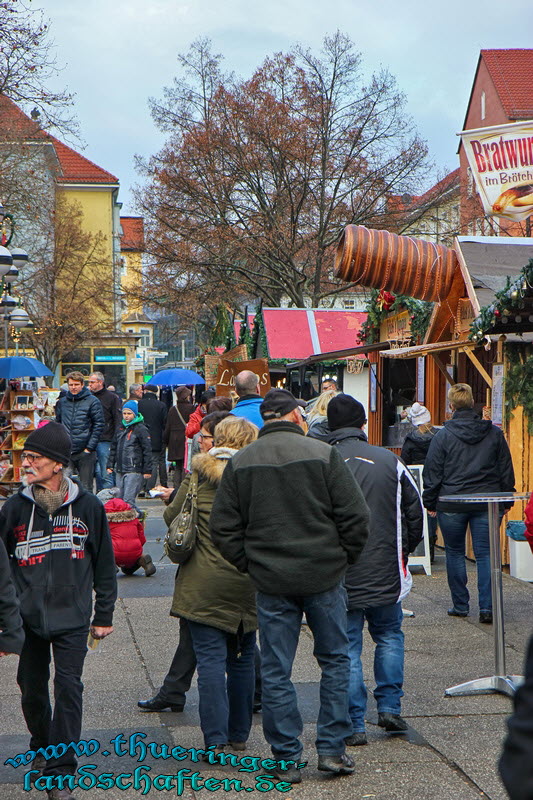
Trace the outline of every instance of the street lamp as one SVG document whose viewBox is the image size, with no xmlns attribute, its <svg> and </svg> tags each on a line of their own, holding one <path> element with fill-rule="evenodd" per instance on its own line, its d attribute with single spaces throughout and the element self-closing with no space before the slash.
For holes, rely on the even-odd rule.
<svg viewBox="0 0 533 800">
<path fill-rule="evenodd" d="M 16 329 L 18 334 L 18 329 L 27 328 L 31 321 L 28 312 L 20 306 L 13 310 L 9 316 L 9 323 Z M 16 357 L 19 353 L 19 343 L 20 335 L 17 335 L 15 340 L 16 344 Z"/>
<path fill-rule="evenodd" d="M 8 321 L 10 313 L 17 305 L 17 301 L 6 292 L 0 297 L 0 314 L 3 314 L 4 320 L 4 338 L 5 356 L 8 357 Z"/>
</svg>

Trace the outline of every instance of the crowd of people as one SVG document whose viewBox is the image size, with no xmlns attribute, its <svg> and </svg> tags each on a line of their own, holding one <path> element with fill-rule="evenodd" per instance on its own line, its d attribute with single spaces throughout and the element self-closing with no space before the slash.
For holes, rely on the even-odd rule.
<svg viewBox="0 0 533 800">
<path fill-rule="evenodd" d="M 164 520 L 168 526 L 179 514 L 194 481 L 198 516 L 195 549 L 177 573 L 170 614 L 179 620 L 179 643 L 166 676 L 155 697 L 137 702 L 142 711 L 183 710 L 194 673 L 198 672 L 199 711 L 206 761 L 224 752 L 245 751 L 254 711 L 262 710 L 263 732 L 276 762 L 269 773 L 289 783 L 302 781 L 302 720 L 291 676 L 304 614 L 314 641 L 313 652 L 321 671 L 316 743 L 319 770 L 336 775 L 351 775 L 356 765 L 347 748 L 364 746 L 367 693 L 361 659 L 365 621 L 375 646 L 374 675 L 378 722 L 388 735 L 404 735 L 409 727 L 401 715 L 404 677 L 403 601 L 412 585 L 407 559 L 422 539 L 425 513 L 442 531 L 451 601 L 449 616 L 465 617 L 471 612 L 465 565 L 465 531 L 470 527 L 477 566 L 479 622 L 492 623 L 487 508 L 443 499 L 451 495 L 515 491 L 510 452 L 500 429 L 475 414 L 472 391 L 465 383 L 452 386 L 447 397 L 454 415 L 440 428 L 432 428 L 428 410 L 416 402 L 410 410 L 412 429 L 400 458 L 389 449 L 368 444 L 365 407 L 329 380 L 317 400 L 305 405 L 285 389 L 273 389 L 261 398 L 256 374 L 244 370 L 235 377 L 235 401 L 205 392 L 194 409 L 189 388 L 180 387 L 170 412 L 151 388 L 134 384 L 123 406 L 98 372 L 90 376 L 88 389 L 80 372 L 68 375 L 68 393 L 57 403 L 56 418 L 28 435 L 23 456 L 26 483 L 0 510 L 0 655 L 19 653 L 18 681 L 32 750 L 81 738 L 83 675 L 88 633 L 96 641 L 111 634 L 119 568 L 128 575 L 143 566 L 148 576 L 156 569 L 147 553 L 138 493 L 154 489 L 166 504 Z M 38 752 L 31 767 L 51 780 L 47 795 L 54 800 L 73 800 L 72 788 L 60 778 L 74 774 L 77 764 L 72 749 L 48 759 Z M 523 710 L 517 709 L 506 758 L 514 758 L 524 739 Z M 424 464 L 422 498 L 407 465 Z M 173 487 L 167 486 L 167 450 L 175 465 Z M 54 708 L 48 693 L 51 655 L 54 660 Z M 509 768 L 504 754 L 502 774 Z"/>
</svg>

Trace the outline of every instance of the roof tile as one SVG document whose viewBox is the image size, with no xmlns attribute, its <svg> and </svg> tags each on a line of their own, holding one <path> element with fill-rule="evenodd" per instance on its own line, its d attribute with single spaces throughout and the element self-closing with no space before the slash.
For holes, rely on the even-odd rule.
<svg viewBox="0 0 533 800">
<path fill-rule="evenodd" d="M 484 60 L 504 109 L 510 119 L 527 119 L 533 117 L 533 49 L 489 49 L 481 51 L 481 55 Z"/>
<path fill-rule="evenodd" d="M 40 128 L 37 122 L 28 117 L 13 101 L 4 95 L 0 95 L 0 130 L 4 138 L 10 135 L 22 137 L 26 140 L 43 140 L 51 143 L 54 148 L 59 164 L 59 171 L 56 178 L 59 183 L 86 184 L 118 184 L 118 179 L 113 175 L 95 164 Z"/>
<path fill-rule="evenodd" d="M 140 251 L 144 249 L 144 221 L 143 217 L 137 217 L 121 216 L 120 221 L 123 232 L 121 239 L 121 250 L 129 250 Z"/>
</svg>

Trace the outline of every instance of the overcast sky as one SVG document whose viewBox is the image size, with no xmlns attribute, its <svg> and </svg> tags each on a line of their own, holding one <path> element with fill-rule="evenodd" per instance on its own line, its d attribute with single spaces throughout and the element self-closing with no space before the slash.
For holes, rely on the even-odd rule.
<svg viewBox="0 0 533 800">
<path fill-rule="evenodd" d="M 187 51 L 192 41 L 204 35 L 212 39 L 214 52 L 223 54 L 225 68 L 247 78 L 269 53 L 288 50 L 295 42 L 318 50 L 323 37 L 339 29 L 350 36 L 363 58 L 363 66 L 367 73 L 386 66 L 396 77 L 400 88 L 406 94 L 410 111 L 440 171 L 458 167 L 456 132 L 461 129 L 480 49 L 532 47 L 533 2 L 525 0 L 503 3 L 497 0 L 370 0 L 179 0 L 41 0 L 41 5 L 49 19 L 58 57 L 66 66 L 59 79 L 61 84 L 76 94 L 76 111 L 86 145 L 83 155 L 120 178 L 123 214 L 136 213 L 129 188 L 139 180 L 134 169 L 134 154 L 151 155 L 164 143 L 152 122 L 146 102 L 149 96 L 161 97 L 163 85 L 169 85 L 177 70 L 176 53 Z"/>
</svg>

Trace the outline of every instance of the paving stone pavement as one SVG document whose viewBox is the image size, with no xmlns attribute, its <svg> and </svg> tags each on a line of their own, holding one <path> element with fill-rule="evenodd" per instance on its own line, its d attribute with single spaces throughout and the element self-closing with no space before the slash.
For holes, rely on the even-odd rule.
<svg viewBox="0 0 533 800">
<path fill-rule="evenodd" d="M 403 714 L 411 727 L 406 737 L 390 737 L 377 727 L 377 712 L 370 692 L 367 718 L 368 746 L 349 749 L 358 765 L 353 776 L 337 778 L 318 773 L 314 742 L 320 673 L 312 654 L 312 640 L 309 630 L 303 626 L 293 675 L 304 723 L 304 757 L 308 762 L 303 782 L 290 788 L 283 784 L 275 786 L 259 779 L 264 773 L 253 760 L 242 764 L 247 771 L 239 771 L 238 766 L 216 766 L 165 757 L 164 747 L 201 748 L 196 681 L 191 689 L 184 713 L 140 713 L 135 702 L 152 696 L 159 687 L 176 646 L 178 623 L 168 615 L 175 570 L 162 555 L 163 524 L 158 503 L 146 500 L 148 549 L 157 565 L 157 574 L 147 580 L 142 573 L 119 577 L 119 591 L 114 634 L 87 655 L 84 677 L 84 739 L 101 743 L 98 753 L 79 758 L 87 775 L 132 773 L 136 768 L 141 776 L 173 775 L 185 769 L 183 789 L 166 788 L 162 778 L 143 795 L 148 777 L 140 777 L 138 788 L 90 788 L 90 777 L 75 792 L 76 799 L 117 800 L 136 797 L 241 798 L 244 792 L 259 797 L 284 797 L 292 800 L 473 800 L 477 798 L 503 800 L 507 797 L 495 769 L 505 732 L 505 724 L 512 702 L 500 694 L 445 698 L 445 687 L 493 672 L 493 627 L 478 624 L 475 604 L 469 619 L 449 618 L 446 613 L 449 603 L 443 553 L 439 550 L 431 578 L 416 568 L 413 591 L 404 604 L 416 614 L 405 620 L 406 656 Z M 20 708 L 15 656 L 0 661 L 0 800 L 47 799 L 45 790 L 24 791 L 24 767 L 15 768 L 4 761 L 28 750 L 29 740 Z M 530 612 L 533 600 L 533 586 L 504 575 L 507 672 L 519 674 L 531 629 Z M 132 756 L 115 754 L 112 742 L 120 733 L 126 742 L 137 733 L 139 742 L 156 743 L 156 753 L 144 757 L 140 745 Z M 262 734 L 260 714 L 255 716 L 246 756 L 268 759 L 272 756 Z M 368 685 L 372 689 L 372 643 L 365 637 L 364 667 Z M 475 588 L 475 569 L 469 565 L 470 585 Z M 191 786 L 190 775 L 199 772 L 197 788 Z"/>
</svg>

